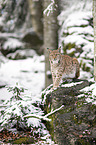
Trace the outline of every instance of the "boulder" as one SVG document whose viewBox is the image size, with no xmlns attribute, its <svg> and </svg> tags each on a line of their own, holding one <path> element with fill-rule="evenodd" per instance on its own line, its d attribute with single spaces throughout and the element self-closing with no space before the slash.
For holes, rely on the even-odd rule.
<svg viewBox="0 0 96 145">
<path fill-rule="evenodd" d="M 58 108 L 63 105 L 65 106 L 63 108 L 52 115 L 50 117 L 52 121 L 47 123 L 47 128 L 48 128 L 53 139 L 58 145 L 86 145 L 84 144 L 92 145 L 96 144 L 96 105 L 87 102 L 86 100 L 87 96 L 86 92 L 84 96 L 81 92 L 81 88 L 82 89 L 88 86 L 92 85 L 92 82 L 88 82 L 87 80 L 83 80 L 75 79 L 77 80 L 72 80 L 72 82 L 68 83 L 67 81 L 62 85 L 60 87 L 53 91 L 50 91 L 50 87 L 48 88 L 47 89 L 47 94 L 45 93 L 46 91 L 42 94 L 43 99 L 44 103 L 44 109 L 46 113 L 50 113 L 49 112 Z"/>
<path fill-rule="evenodd" d="M 16 59 L 20 58 L 20 59 L 24 58 L 21 55 L 21 51 L 20 53 L 21 49 L 23 51 L 22 54 L 24 51 L 23 52 L 24 48 L 26 52 L 29 48 L 31 52 L 32 48 L 34 52 L 34 49 L 37 53 L 37 54 L 41 55 L 43 52 L 43 46 L 42 48 L 43 41 L 33 30 L 32 28 L 27 30 L 23 33 L 18 34 L 14 33 L 0 33 L 0 47 L 1 51 L 4 56 L 9 55 L 11 59 L 11 53 L 13 58 L 13 54 L 15 57 L 16 52 L 17 53 L 16 51 L 18 50 L 18 52 L 20 55 L 16 55 L 17 56 L 13 59 L 17 58 Z M 26 56 L 24 56 L 25 59 Z"/>
<path fill-rule="evenodd" d="M 7 58 L 15 60 L 21 59 L 25 59 L 29 57 L 31 57 L 31 58 L 36 55 L 37 55 L 35 51 L 36 50 L 27 49 L 21 50 L 23 49 L 19 50 L 18 50 L 12 53 L 9 53 L 7 56 Z"/>
<path fill-rule="evenodd" d="M 19 39 L 15 38 L 8 38 L 3 44 L 2 42 L 1 50 L 2 54 L 6 55 L 5 56 L 10 53 L 14 52 L 19 49 L 24 49 L 26 45 L 26 44 L 20 41 Z"/>
<path fill-rule="evenodd" d="M 22 36 L 22 41 L 27 42 L 25 43 L 29 43 L 33 46 L 35 46 L 43 44 L 43 39 L 38 36 L 32 28 L 31 28 L 27 30 L 26 31 Z"/>
</svg>

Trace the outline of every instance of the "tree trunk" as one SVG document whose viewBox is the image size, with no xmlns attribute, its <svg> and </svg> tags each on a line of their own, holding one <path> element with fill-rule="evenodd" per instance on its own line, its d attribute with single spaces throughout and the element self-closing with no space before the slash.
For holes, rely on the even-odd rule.
<svg viewBox="0 0 96 145">
<path fill-rule="evenodd" d="M 44 49 L 45 61 L 45 87 L 46 87 L 52 83 L 52 78 L 49 72 L 50 72 L 49 58 L 49 54 L 48 53 L 47 48 L 53 49 L 57 49 L 58 45 L 58 25 L 57 21 L 58 11 L 58 6 L 56 9 L 52 11 L 53 12 L 48 15 L 50 16 L 47 16 L 46 12 L 44 15 L 44 47 L 45 51 Z M 49 0 L 44 0 L 43 5 L 44 3 L 44 9 L 46 9 L 48 5 L 53 1 Z M 58 0 L 54 0 L 55 2 L 56 5 Z M 53 6 L 54 8 L 54 5 Z"/>
<path fill-rule="evenodd" d="M 41 40 L 43 37 L 43 21 L 42 23 L 43 16 L 42 1 L 43 0 L 28 0 L 30 12 L 31 13 L 32 25 L 35 31 L 40 38 L 41 36 Z"/>
<path fill-rule="evenodd" d="M 96 0 L 93 0 L 93 17 L 94 31 L 94 79 L 96 82 Z"/>
</svg>

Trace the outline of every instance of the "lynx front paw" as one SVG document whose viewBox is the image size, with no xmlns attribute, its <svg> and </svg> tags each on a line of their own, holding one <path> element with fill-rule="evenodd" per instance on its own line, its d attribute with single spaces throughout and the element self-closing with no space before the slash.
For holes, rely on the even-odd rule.
<svg viewBox="0 0 96 145">
<path fill-rule="evenodd" d="M 52 87 L 51 90 L 53 91 L 54 90 L 58 88 L 56 87 Z"/>
<path fill-rule="evenodd" d="M 55 90 L 60 86 L 53 86 L 52 89 Z"/>
</svg>

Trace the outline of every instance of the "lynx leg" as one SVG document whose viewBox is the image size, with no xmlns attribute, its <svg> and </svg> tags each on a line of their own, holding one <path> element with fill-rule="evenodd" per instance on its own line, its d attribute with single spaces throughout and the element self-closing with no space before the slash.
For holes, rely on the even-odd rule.
<svg viewBox="0 0 96 145">
<path fill-rule="evenodd" d="M 56 76 L 54 72 L 53 71 L 52 73 L 53 85 L 53 87 L 55 82 Z"/>
<path fill-rule="evenodd" d="M 53 85 L 53 88 L 57 88 L 58 87 L 60 82 L 62 78 L 62 75 L 58 75 L 60 76 L 56 76 L 55 81 Z"/>
<path fill-rule="evenodd" d="M 75 79 L 76 77 L 77 79 L 80 75 L 80 69 L 79 64 L 76 58 L 73 58 L 73 65 L 75 65 L 76 69 Z"/>
<path fill-rule="evenodd" d="M 79 63 L 77 63 L 76 68 L 76 77 L 77 79 L 80 75 L 80 70 Z"/>
</svg>

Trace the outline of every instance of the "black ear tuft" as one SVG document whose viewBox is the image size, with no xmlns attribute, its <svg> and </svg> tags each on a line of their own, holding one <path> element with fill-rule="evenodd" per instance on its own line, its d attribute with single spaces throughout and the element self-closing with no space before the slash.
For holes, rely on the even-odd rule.
<svg viewBox="0 0 96 145">
<path fill-rule="evenodd" d="M 52 49 L 51 51 L 48 47 L 47 49 L 50 54 L 52 51 Z"/>
</svg>

